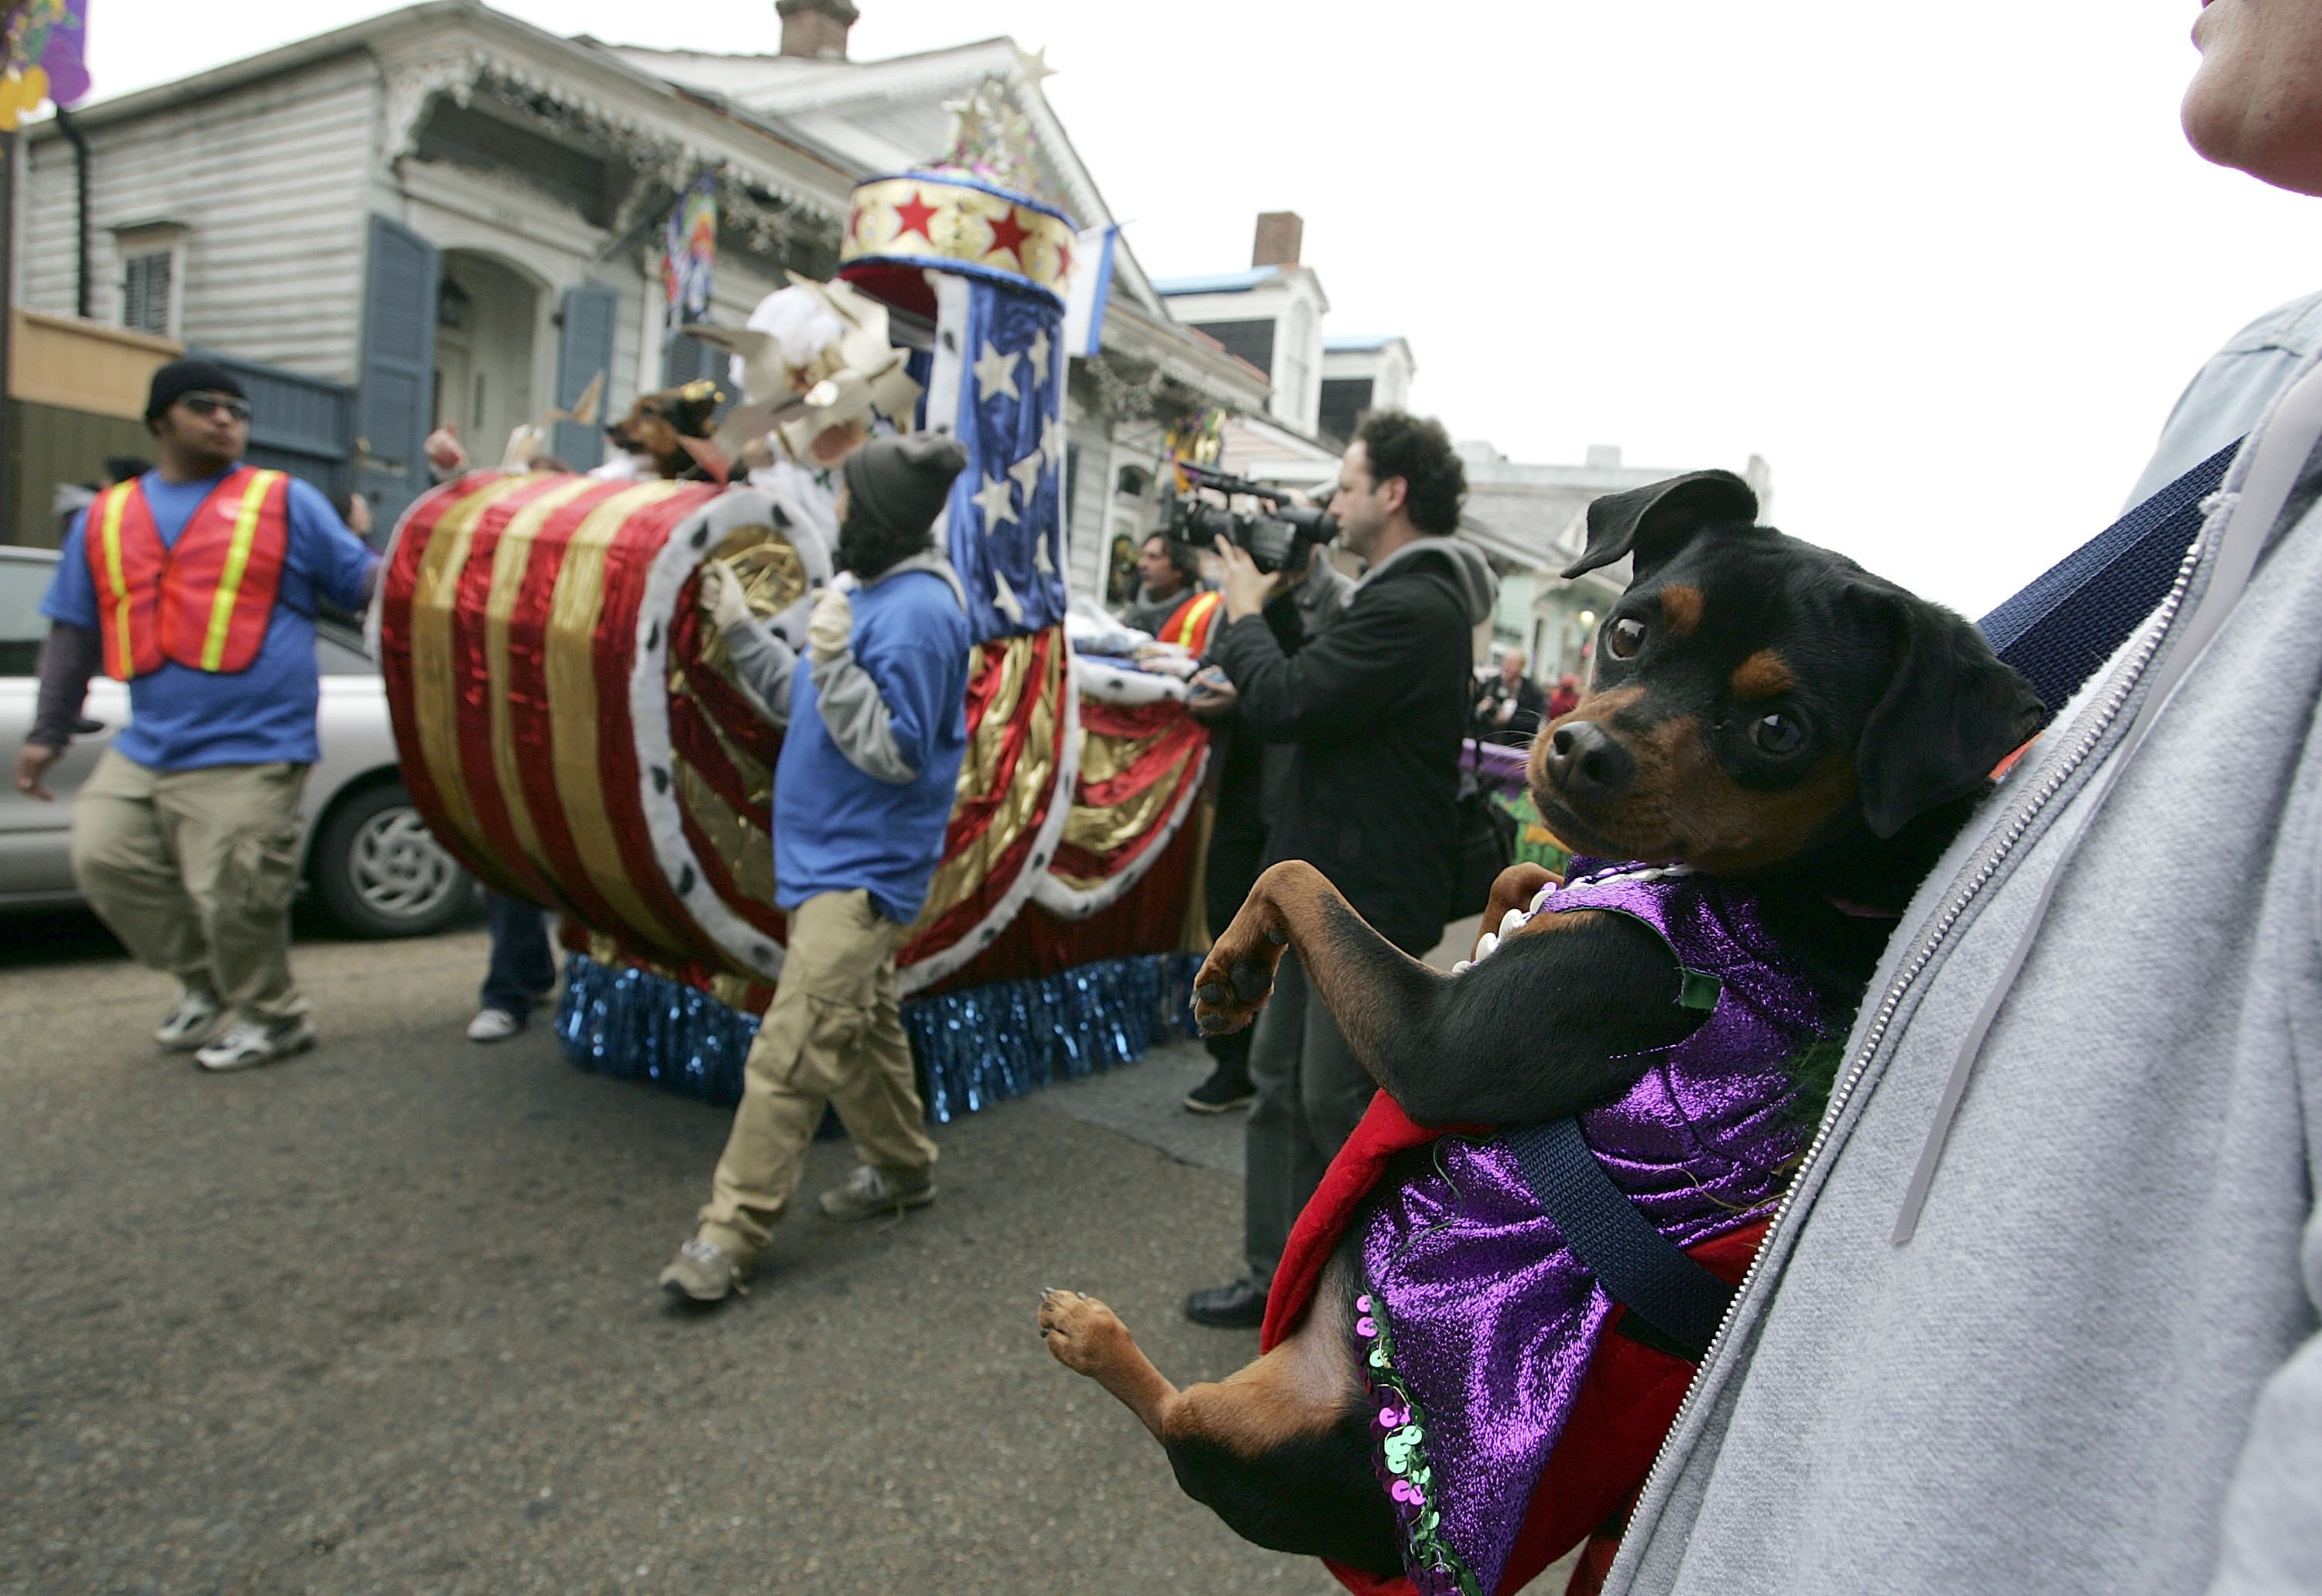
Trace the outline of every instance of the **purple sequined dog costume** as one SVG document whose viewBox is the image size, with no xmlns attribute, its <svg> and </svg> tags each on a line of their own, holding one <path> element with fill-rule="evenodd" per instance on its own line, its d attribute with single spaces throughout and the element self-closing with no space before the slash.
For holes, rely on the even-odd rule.
<svg viewBox="0 0 2322 1596">
<path fill-rule="evenodd" d="M 1411 1581 L 1426 1596 L 1487 1596 L 1495 1590 L 1542 1469 L 1565 1426 L 1613 1305 L 1537 1202 L 1504 1144 L 1448 1136 L 1431 1145 L 1432 1160 L 1378 1199 L 1361 1236 L 1366 1283 L 1356 1327 L 1372 1397 L 1376 1466 L 1398 1513 Z M 1609 910 L 1643 922 L 1668 944 L 1685 972 L 1682 1001 L 1708 1014 L 1689 1038 L 1652 1053 L 1650 1066 L 1621 1098 L 1579 1116 L 1584 1137 L 1614 1181 L 1668 1239 L 1686 1248 L 1759 1220 L 1779 1195 L 1804 1137 L 1795 1115 L 1792 1060 L 1842 1022 L 1766 929 L 1755 898 L 1738 886 L 1682 868 L 1604 869 L 1542 892 L 1523 916 Z"/>
</svg>

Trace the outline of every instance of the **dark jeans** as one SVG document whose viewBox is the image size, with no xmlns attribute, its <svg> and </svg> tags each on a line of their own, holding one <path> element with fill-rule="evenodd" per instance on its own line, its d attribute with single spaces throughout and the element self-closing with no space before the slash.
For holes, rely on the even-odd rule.
<svg viewBox="0 0 2322 1596">
<path fill-rule="evenodd" d="M 490 953 L 488 973 L 480 991 L 480 1007 L 504 1009 L 523 1023 L 536 1001 L 553 989 L 557 976 L 545 923 L 545 912 L 535 905 L 486 890 L 485 897 Z"/>
<path fill-rule="evenodd" d="M 1296 1218 L 1318 1186 L 1321 1175 L 1367 1110 L 1376 1086 L 1355 1056 L 1293 953 L 1280 963 L 1275 992 L 1254 1028 L 1248 1067 L 1257 1093 L 1246 1128 L 1245 1249 L 1250 1276 L 1262 1287 L 1270 1282 Z"/>
</svg>

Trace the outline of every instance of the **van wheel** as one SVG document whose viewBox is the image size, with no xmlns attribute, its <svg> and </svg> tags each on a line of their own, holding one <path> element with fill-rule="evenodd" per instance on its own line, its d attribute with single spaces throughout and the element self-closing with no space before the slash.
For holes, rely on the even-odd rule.
<svg viewBox="0 0 2322 1596">
<path fill-rule="evenodd" d="M 328 916 L 349 934 L 369 938 L 405 937 L 433 934 L 450 927 L 473 908 L 474 881 L 434 838 L 403 784 L 391 780 L 363 789 L 340 803 L 326 817 L 315 845 L 309 875 Z"/>
</svg>

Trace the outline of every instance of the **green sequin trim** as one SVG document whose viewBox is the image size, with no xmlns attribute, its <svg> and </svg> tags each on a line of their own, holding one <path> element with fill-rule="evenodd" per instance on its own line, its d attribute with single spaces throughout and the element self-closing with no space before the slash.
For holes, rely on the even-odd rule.
<svg viewBox="0 0 2322 1596">
<path fill-rule="evenodd" d="M 1413 1575 L 1427 1574 L 1435 1582 L 1453 1581 L 1463 1596 L 1483 1596 L 1475 1575 L 1440 1537 L 1441 1518 L 1436 1504 L 1435 1474 L 1427 1458 L 1427 1420 L 1421 1403 L 1394 1365 L 1393 1336 L 1378 1290 L 1367 1281 L 1367 1290 L 1358 1303 L 1358 1336 L 1369 1344 L 1362 1354 L 1376 1428 L 1383 1411 L 1391 1408 L 1403 1422 L 1386 1430 L 1378 1441 L 1381 1469 L 1396 1482 L 1388 1488 L 1403 1536 L 1405 1566 Z"/>
</svg>

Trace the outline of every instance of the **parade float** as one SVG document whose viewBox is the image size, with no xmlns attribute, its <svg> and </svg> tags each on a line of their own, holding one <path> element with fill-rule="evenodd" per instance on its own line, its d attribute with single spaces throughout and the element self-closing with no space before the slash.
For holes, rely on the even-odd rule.
<svg viewBox="0 0 2322 1596">
<path fill-rule="evenodd" d="M 489 888 L 558 910 L 567 954 L 558 1034 L 576 1063 L 722 1102 L 739 1097 L 743 1057 L 782 964 L 786 926 L 774 901 L 771 796 L 782 736 L 749 702 L 695 600 L 699 572 L 713 558 L 730 562 L 762 616 L 791 616 L 832 572 L 825 534 L 778 493 L 735 480 L 629 479 L 507 470 L 462 475 L 416 500 L 400 524 L 381 579 L 377 640 L 408 789 L 438 839 Z M 935 534 L 967 589 L 975 649 L 965 709 L 970 739 L 940 868 L 900 953 L 900 984 L 928 1112 L 937 1120 L 1140 1055 L 1158 1027 L 1182 1022 L 1200 926 L 1198 805 L 1209 746 L 1177 680 L 1075 653 L 1065 630 L 1062 297 L 1074 233 L 1062 212 L 1003 180 L 1018 172 L 956 151 L 942 165 L 860 184 L 839 259 L 847 289 L 933 324 L 932 347 L 912 361 L 926 390 L 908 424 L 951 430 L 970 456 Z"/>
</svg>

